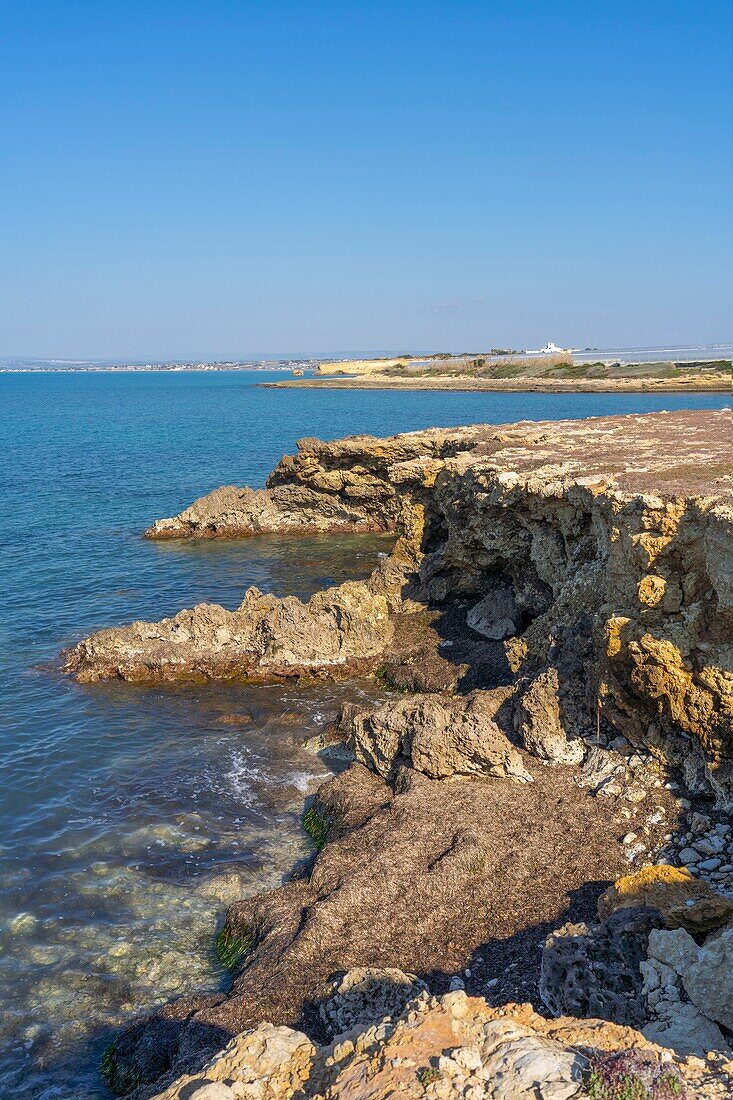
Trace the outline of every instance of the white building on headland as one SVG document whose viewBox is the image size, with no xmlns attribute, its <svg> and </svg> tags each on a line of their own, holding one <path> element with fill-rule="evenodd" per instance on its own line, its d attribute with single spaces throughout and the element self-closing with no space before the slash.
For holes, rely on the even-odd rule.
<svg viewBox="0 0 733 1100">
<path fill-rule="evenodd" d="M 551 341 L 546 346 L 541 349 L 535 350 L 529 350 L 524 354 L 531 355 L 549 355 L 565 353 L 566 349 L 560 347 Z"/>
</svg>

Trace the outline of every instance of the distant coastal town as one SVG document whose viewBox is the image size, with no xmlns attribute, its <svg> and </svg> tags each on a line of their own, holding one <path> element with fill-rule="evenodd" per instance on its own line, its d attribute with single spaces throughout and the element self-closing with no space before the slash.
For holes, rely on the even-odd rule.
<svg viewBox="0 0 733 1100">
<path fill-rule="evenodd" d="M 332 355 L 313 355 L 215 360 L 185 360 L 181 359 L 141 361 L 6 357 L 0 359 L 0 373 L 135 372 L 242 371 L 284 372 L 296 379 L 402 377 L 416 380 L 422 377 L 483 377 L 500 378 L 554 374 L 567 377 L 603 375 L 613 372 L 649 373 L 654 368 L 699 369 L 707 372 L 729 369 L 733 355 L 733 343 L 605 349 L 588 347 L 562 347 L 551 340 L 537 350 L 519 350 L 493 347 L 486 351 L 463 352 L 352 353 L 339 357 Z"/>
</svg>

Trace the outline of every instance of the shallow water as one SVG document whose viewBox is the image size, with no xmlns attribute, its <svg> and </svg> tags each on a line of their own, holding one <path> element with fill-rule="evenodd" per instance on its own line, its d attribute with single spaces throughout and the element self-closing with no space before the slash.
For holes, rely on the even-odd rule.
<svg viewBox="0 0 733 1100">
<path fill-rule="evenodd" d="M 210 946 L 225 905 L 224 890 L 250 892 L 276 883 L 308 849 L 299 824 L 305 798 L 324 773 L 324 765 L 300 746 L 359 686 L 137 688 L 122 684 L 79 686 L 61 677 L 54 662 L 60 649 L 97 627 L 141 617 L 159 617 L 205 599 L 236 607 L 248 585 L 304 595 L 348 577 L 366 575 L 386 543 L 377 537 L 150 543 L 139 534 L 154 518 L 173 514 L 204 492 L 224 483 L 261 485 L 267 472 L 299 436 L 333 437 L 362 431 L 384 434 L 429 426 L 726 405 L 724 396 L 492 394 L 279 391 L 255 388 L 264 375 L 243 373 L 0 375 L 3 601 L 0 615 L 3 781 L 0 794 L 0 1094 L 39 1098 L 107 1096 L 96 1075 L 99 1052 L 122 1020 L 187 988 L 216 985 L 223 980 Z M 240 724 L 220 721 L 230 715 L 250 716 Z"/>
</svg>

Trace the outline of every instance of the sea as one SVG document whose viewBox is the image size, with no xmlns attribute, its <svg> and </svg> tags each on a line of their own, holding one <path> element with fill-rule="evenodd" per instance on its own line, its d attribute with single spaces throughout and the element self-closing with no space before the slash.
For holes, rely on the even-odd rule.
<svg viewBox="0 0 733 1100">
<path fill-rule="evenodd" d="M 211 947 L 229 900 L 277 885 L 310 850 L 300 822 L 306 800 L 327 774 L 327 766 L 302 745 L 334 715 L 344 698 L 376 698 L 374 685 L 149 687 L 122 684 L 78 685 L 62 675 L 58 654 L 92 630 L 141 618 L 159 618 L 204 600 L 235 608 L 251 583 L 271 592 L 307 597 L 322 587 L 367 575 L 390 544 L 384 536 L 263 537 L 234 541 L 146 542 L 141 533 L 153 519 L 174 514 L 202 494 L 222 484 L 261 486 L 281 454 L 293 451 L 299 436 L 330 438 L 357 433 L 388 434 L 434 426 L 566 418 L 731 404 L 726 395 L 478 393 L 280 390 L 258 385 L 283 375 L 231 370 L 222 372 L 14 372 L 0 375 L 0 444 L 2 601 L 0 605 L 0 740 L 3 768 L 0 789 L 0 1095 L 42 1100 L 109 1097 L 97 1071 L 101 1053 L 125 1021 L 188 990 L 222 988 L 227 981 Z"/>
</svg>

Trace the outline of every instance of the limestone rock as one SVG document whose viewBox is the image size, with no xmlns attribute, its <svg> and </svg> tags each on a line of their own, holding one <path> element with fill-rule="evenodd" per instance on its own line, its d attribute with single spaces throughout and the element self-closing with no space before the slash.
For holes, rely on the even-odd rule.
<svg viewBox="0 0 733 1100">
<path fill-rule="evenodd" d="M 156 1095 L 157 1100 L 225 1100 L 235 1097 L 239 1100 L 289 1100 L 309 1077 L 315 1055 L 317 1050 L 304 1034 L 285 1027 L 276 1027 L 265 1023 L 236 1037 L 197 1074 L 180 1076 L 172 1085 Z"/>
<path fill-rule="evenodd" d="M 414 975 L 409 975 L 395 968 L 356 967 L 335 981 L 319 1009 L 321 1018 L 327 1033 L 331 1038 L 356 1026 L 377 1023 L 387 1016 L 396 1018 L 401 1014 L 407 1002 L 428 987 Z"/>
<path fill-rule="evenodd" d="M 357 1028 L 328 1046 L 314 1048 L 302 1034 L 265 1025 L 239 1036 L 199 1074 L 179 1079 L 155 1100 L 189 1100 L 193 1096 L 225 1098 L 225 1089 L 240 1100 L 295 1100 L 306 1095 L 315 1100 L 462 1100 L 578 1100 L 585 1095 L 584 1076 L 588 1065 L 607 1066 L 622 1058 L 625 1070 L 639 1073 L 639 1082 L 674 1077 L 679 1083 L 675 1095 L 703 1100 L 725 1100 L 732 1080 L 726 1066 L 694 1059 L 672 1064 L 668 1054 L 634 1030 L 597 1020 L 545 1019 L 526 1005 L 510 1004 L 494 1010 L 483 1000 L 455 992 L 436 999 L 423 992 L 407 1004 L 403 1013 L 392 1022 Z M 272 1066 L 276 1050 L 281 1064 Z"/>
<path fill-rule="evenodd" d="M 568 737 L 562 722 L 559 695 L 559 678 L 557 669 L 549 668 L 534 677 L 519 697 L 517 717 L 518 732 L 524 748 L 535 756 L 555 764 L 576 764 L 584 758 L 585 746 L 581 739 Z"/>
<path fill-rule="evenodd" d="M 349 582 L 318 594 L 305 604 L 294 597 L 277 598 L 250 587 L 237 611 L 231 612 L 217 605 L 203 604 L 158 623 L 136 622 L 127 627 L 100 631 L 82 642 L 66 655 L 66 668 L 84 683 L 115 677 L 136 682 L 187 679 L 214 679 L 245 675 L 252 677 L 314 670 L 347 669 L 378 656 L 393 635 L 386 599 L 361 582 Z"/>
<path fill-rule="evenodd" d="M 548 936 L 543 952 L 540 991 L 544 1002 L 555 1015 L 593 1016 L 637 1027 L 646 1022 L 646 1005 L 642 994 L 643 980 L 639 964 L 646 959 L 649 932 L 661 921 L 653 909 L 624 909 L 612 915 L 606 923 L 598 925 L 568 924 Z"/>
<path fill-rule="evenodd" d="M 514 779 L 523 782 L 532 781 L 520 756 L 496 722 L 497 699 L 491 693 L 477 691 L 468 696 L 451 698 L 429 694 L 389 701 L 373 709 L 348 708 L 341 717 L 340 729 L 357 759 L 385 778 L 391 776 L 399 760 L 409 760 L 414 768 L 432 778 L 444 778 L 454 775 L 479 775 Z"/>
<path fill-rule="evenodd" d="M 467 625 L 478 633 L 490 639 L 499 640 L 516 634 L 519 609 L 511 587 L 501 587 L 491 592 L 469 610 L 466 617 Z"/>
<path fill-rule="evenodd" d="M 618 880 L 601 895 L 598 904 L 599 920 L 605 920 L 614 912 L 622 908 L 644 906 L 659 910 L 668 929 L 683 928 L 695 934 L 707 933 L 729 922 L 733 917 L 733 903 L 685 869 L 661 864 L 641 869 Z"/>
<path fill-rule="evenodd" d="M 681 975 L 684 987 L 692 1002 L 709 1018 L 733 1031 L 733 927 L 729 927 L 708 938 L 697 954 L 696 958 L 683 968 Z"/>
</svg>

